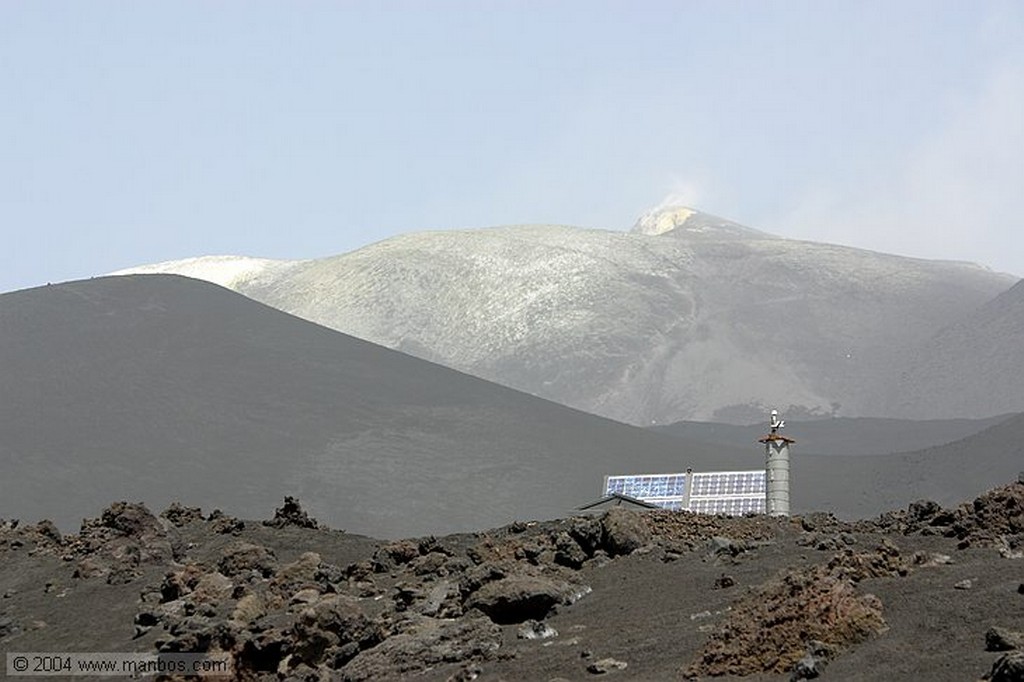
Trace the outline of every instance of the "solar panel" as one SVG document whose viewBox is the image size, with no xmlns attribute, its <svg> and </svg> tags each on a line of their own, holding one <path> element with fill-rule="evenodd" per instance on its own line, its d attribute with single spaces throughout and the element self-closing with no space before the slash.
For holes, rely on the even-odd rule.
<svg viewBox="0 0 1024 682">
<path fill-rule="evenodd" d="M 677 510 L 683 508 L 686 484 L 686 474 L 657 474 L 653 475 L 634 475 L 612 476 L 606 477 L 604 494 L 617 493 L 645 501 L 663 508 Z"/>
<path fill-rule="evenodd" d="M 765 513 L 766 478 L 764 469 L 751 471 L 709 472 L 692 474 L 689 510 L 697 513 L 714 514 L 741 515 L 748 513 Z"/>
<path fill-rule="evenodd" d="M 765 494 L 765 470 L 758 471 L 718 472 L 696 473 L 692 474 L 691 497 L 704 496 Z"/>
<path fill-rule="evenodd" d="M 761 497 L 722 497 L 716 498 L 710 497 L 691 500 L 690 511 L 703 514 L 722 514 L 738 516 L 750 513 L 765 513 L 765 497 Z"/>
<path fill-rule="evenodd" d="M 739 471 L 609 476 L 605 478 L 605 495 L 616 493 L 639 499 L 666 509 L 692 511 L 697 513 L 739 515 L 765 512 L 766 475 L 764 470 Z"/>
</svg>

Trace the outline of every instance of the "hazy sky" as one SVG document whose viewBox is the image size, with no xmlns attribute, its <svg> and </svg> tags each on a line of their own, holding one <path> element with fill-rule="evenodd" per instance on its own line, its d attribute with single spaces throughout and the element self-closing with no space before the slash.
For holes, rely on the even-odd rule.
<svg viewBox="0 0 1024 682">
<path fill-rule="evenodd" d="M 542 0 L 441 2 L 53 2 L 5 0 L 0 12 L 0 291 L 100 274 L 133 265 L 205 254 L 301 258 L 334 255 L 404 231 L 541 222 L 626 230 L 642 212 L 672 195 L 696 207 L 777 234 L 925 257 L 974 260 L 1024 277 L 1024 2 L 802 1 L 619 2 Z"/>
</svg>

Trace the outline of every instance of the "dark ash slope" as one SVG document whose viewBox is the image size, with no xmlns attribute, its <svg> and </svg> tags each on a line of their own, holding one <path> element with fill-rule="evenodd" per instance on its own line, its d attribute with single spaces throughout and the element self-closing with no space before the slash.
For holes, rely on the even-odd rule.
<svg viewBox="0 0 1024 682">
<path fill-rule="evenodd" d="M 1010 418 L 977 434 L 949 444 L 902 454 L 878 456 L 800 456 L 798 449 L 793 456 L 793 504 L 801 510 L 833 511 L 849 518 L 867 517 L 879 513 L 880 509 L 900 507 L 919 499 L 930 499 L 944 505 L 951 505 L 964 498 L 998 485 L 1000 481 L 1013 480 L 1024 468 L 1024 413 Z"/>
<path fill-rule="evenodd" d="M 975 417 L 1003 412 L 1024 410 L 1024 281 L 1021 281 L 972 313 L 945 327 L 917 349 L 905 368 L 883 397 L 892 411 L 909 416 Z"/>
<path fill-rule="evenodd" d="M 909 420 L 878 418 L 830 418 L 806 421 L 787 419 L 787 433 L 797 439 L 799 452 L 818 455 L 879 455 L 908 452 L 942 445 L 961 440 L 1005 421 L 1014 416 L 1008 414 L 982 419 Z M 764 434 L 765 424 L 754 424 L 744 426 L 720 423 L 684 421 L 650 428 L 655 431 L 694 440 L 737 447 L 748 447 Z"/>
<path fill-rule="evenodd" d="M 135 276 L 91 280 L 0 295 L 0 434 L 0 517 L 52 518 L 66 528 L 112 499 L 142 500 L 156 508 L 175 500 L 252 518 L 287 493 L 300 497 L 313 514 L 333 527 L 380 536 L 436 534 L 504 523 L 517 518 L 554 518 L 599 495 L 604 474 L 757 468 L 762 465 L 760 446 L 710 445 L 625 426 L 508 389 L 308 323 L 213 285 L 174 276 Z M 845 516 L 869 516 L 924 496 L 949 504 L 1015 476 L 1024 458 L 1024 417 L 1016 417 L 961 442 L 904 456 L 812 456 L 800 448 L 800 433 L 795 429 L 793 508 L 833 510 Z"/>
<path fill-rule="evenodd" d="M 163 275 L 102 278 L 0 295 L 0 517 L 51 518 L 68 528 L 112 499 L 142 500 L 157 508 L 175 499 L 244 516 L 256 516 L 284 494 L 297 494 L 315 515 L 332 526 L 384 537 L 446 532 L 501 524 L 515 518 L 552 518 L 599 495 L 603 474 L 718 466 L 757 466 L 757 452 L 689 444 L 572 410 L 317 326 L 207 283 Z"/>
</svg>

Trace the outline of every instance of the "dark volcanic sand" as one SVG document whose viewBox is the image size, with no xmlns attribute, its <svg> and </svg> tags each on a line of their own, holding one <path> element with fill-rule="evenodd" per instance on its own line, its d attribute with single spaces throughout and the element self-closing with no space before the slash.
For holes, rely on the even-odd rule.
<svg viewBox="0 0 1024 682">
<path fill-rule="evenodd" d="M 718 640 L 720 654 L 753 680 L 786 680 L 807 639 L 823 639 L 832 650 L 823 678 L 849 680 L 976 680 L 1003 654 L 986 650 L 986 632 L 993 626 L 1024 631 L 1024 559 L 1018 558 L 1024 530 L 1024 485 L 1017 482 L 952 511 L 921 505 L 868 522 L 843 523 L 823 514 L 788 519 L 711 517 L 669 512 L 616 512 L 601 518 L 515 524 L 486 532 L 388 543 L 331 530 L 297 527 L 310 521 L 297 513 L 280 519 L 276 527 L 224 518 L 209 521 L 184 511 L 159 521 L 138 505 L 114 505 L 76 536 L 47 538 L 47 526 L 0 526 L 0 649 L 4 651 L 153 651 L 202 642 L 199 648 L 232 650 L 240 676 L 249 679 L 353 679 L 494 680 L 683 679 L 686 670 L 699 676 L 710 668 L 693 668 Z M 785 573 L 793 584 L 826 585 L 824 617 L 807 621 L 795 587 L 765 614 L 766 587 Z M 558 632 L 541 640 L 517 637 L 529 615 Z M 884 625 L 861 641 L 849 632 L 870 623 L 879 599 Z M 138 613 L 158 614 L 157 623 L 138 632 L 134 622 Z M 742 633 L 744 628 L 773 642 L 760 652 Z M 238 616 L 245 599 L 263 606 Z M 812 574 L 825 582 L 800 583 Z M 587 671 L 598 664 L 610 672 Z M 762 617 L 778 624 L 763 628 Z M 969 579 L 969 590 L 954 587 Z M 734 640 L 721 636 L 730 627 Z"/>
</svg>

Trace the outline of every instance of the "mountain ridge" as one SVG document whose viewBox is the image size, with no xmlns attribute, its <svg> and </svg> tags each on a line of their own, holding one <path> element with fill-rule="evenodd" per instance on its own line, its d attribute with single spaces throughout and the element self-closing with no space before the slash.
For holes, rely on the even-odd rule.
<svg viewBox="0 0 1024 682">
<path fill-rule="evenodd" d="M 811 415 L 886 416 L 877 400 L 878 387 L 897 371 L 907 354 L 949 322 L 972 311 L 1011 285 L 1010 278 L 975 265 L 913 259 L 838 246 L 783 239 L 744 228 L 741 235 L 727 229 L 725 237 L 674 230 L 656 236 L 556 226 L 515 226 L 400 235 L 342 255 L 304 261 L 194 260 L 165 263 L 120 272 L 172 272 L 213 279 L 259 301 L 322 325 L 579 409 L 640 426 L 689 419 L 746 423 L 758 419 L 769 406 Z"/>
</svg>

